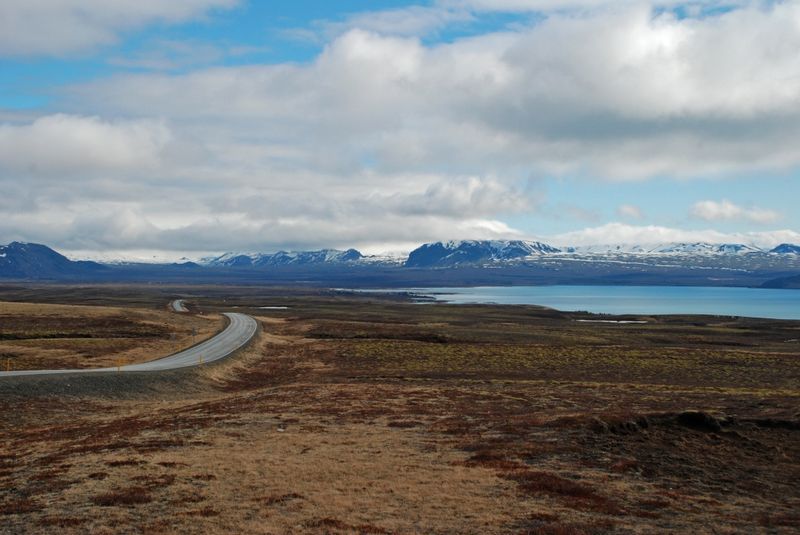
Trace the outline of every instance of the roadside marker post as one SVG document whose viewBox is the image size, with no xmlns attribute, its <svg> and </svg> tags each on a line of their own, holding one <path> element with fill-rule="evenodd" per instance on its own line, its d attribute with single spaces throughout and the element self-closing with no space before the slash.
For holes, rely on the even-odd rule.
<svg viewBox="0 0 800 535">
<path fill-rule="evenodd" d="M 11 371 L 11 360 L 12 359 L 8 358 L 6 360 L 6 367 L 5 365 L 6 370 L 4 371 L 9 372 Z"/>
</svg>

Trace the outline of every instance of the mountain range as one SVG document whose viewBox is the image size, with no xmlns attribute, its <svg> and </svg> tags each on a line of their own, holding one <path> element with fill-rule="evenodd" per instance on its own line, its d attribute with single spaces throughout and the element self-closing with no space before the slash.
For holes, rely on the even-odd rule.
<svg viewBox="0 0 800 535">
<path fill-rule="evenodd" d="M 322 249 L 324 250 L 294 252 L 280 251 L 276 253 L 227 253 L 220 256 L 205 259 L 200 263 L 215 267 L 267 267 L 297 265 L 310 265 L 315 264 L 356 262 L 362 259 L 363 255 L 355 249 L 350 249 L 343 251 L 332 249 Z"/>
<path fill-rule="evenodd" d="M 174 264 L 101 263 L 71 260 L 44 245 L 15 242 L 0 248 L 0 279 L 139 281 L 215 281 L 309 283 L 321 285 L 360 284 L 379 287 L 386 285 L 563 284 L 618 284 L 769 285 L 773 287 L 793 287 L 800 272 L 800 246 L 786 243 L 767 250 L 744 244 L 681 243 L 567 247 L 557 247 L 537 241 L 517 240 L 462 240 L 427 243 L 415 249 L 404 259 L 364 255 L 355 249 L 325 249 L 313 251 L 281 251 L 274 253 L 250 253 L 232 252 L 191 262 Z"/>
<path fill-rule="evenodd" d="M 496 263 L 547 254 L 560 253 L 559 249 L 543 243 L 533 241 L 515 240 L 508 241 L 490 240 L 483 241 L 475 240 L 463 240 L 424 244 L 410 253 L 404 265 L 408 267 L 453 267 L 465 264 Z"/>
<path fill-rule="evenodd" d="M 632 255 L 643 257 L 662 258 L 672 256 L 689 258 L 732 257 L 747 255 L 768 255 L 785 256 L 790 259 L 794 256 L 800 256 L 800 245 L 784 244 L 768 250 L 745 244 L 713 244 L 704 242 L 591 246 L 561 248 L 537 241 L 519 240 L 454 240 L 426 243 L 411 251 L 405 260 L 401 262 L 404 267 L 415 268 L 450 268 L 462 266 L 497 266 L 505 264 L 540 260 L 544 256 L 568 258 L 594 257 L 598 259 Z M 397 258 L 366 256 L 355 249 L 340 250 L 332 249 L 313 251 L 262 253 L 246 253 L 230 252 L 220 256 L 203 259 L 200 263 L 207 266 L 220 267 L 254 268 L 299 265 L 346 264 L 398 264 Z"/>
<path fill-rule="evenodd" d="M 770 251 L 771 253 L 782 254 L 791 254 L 800 255 L 800 246 L 791 244 L 783 244 L 776 247 Z"/>
<path fill-rule="evenodd" d="M 650 255 L 736 255 L 754 253 L 766 253 L 785 254 L 800 253 L 800 247 L 788 244 L 784 244 L 772 249 L 762 249 L 751 245 L 734 243 L 728 244 L 715 244 L 703 242 L 694 242 L 692 243 L 667 243 L 643 245 L 639 244 L 619 245 L 595 245 L 563 248 L 563 252 L 570 253 L 597 254 L 627 254 Z"/>
<path fill-rule="evenodd" d="M 13 242 L 4 246 L 0 246 L 0 278 L 13 279 L 53 279 L 76 278 L 86 275 L 97 274 L 107 269 L 104 265 L 89 261 L 73 261 L 44 245 L 18 242 Z"/>
</svg>

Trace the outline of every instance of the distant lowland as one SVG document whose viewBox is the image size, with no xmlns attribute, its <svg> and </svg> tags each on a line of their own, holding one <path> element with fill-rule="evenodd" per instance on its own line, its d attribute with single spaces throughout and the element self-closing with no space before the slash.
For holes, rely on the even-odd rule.
<svg viewBox="0 0 800 535">
<path fill-rule="evenodd" d="M 800 288 L 800 244 L 783 244 L 767 250 L 748 244 L 681 243 L 580 246 L 555 246 L 537 241 L 519 240 L 462 240 L 426 243 L 402 257 L 365 255 L 355 249 L 325 249 L 312 251 L 236 252 L 176 263 L 97 262 L 71 259 L 45 245 L 15 242 L 0 247 L 0 280 L 16 280 L 101 282 L 105 281 L 270 284 L 299 284 L 325 286 L 368 287 L 589 284 L 600 285 L 653 285 Z"/>
</svg>

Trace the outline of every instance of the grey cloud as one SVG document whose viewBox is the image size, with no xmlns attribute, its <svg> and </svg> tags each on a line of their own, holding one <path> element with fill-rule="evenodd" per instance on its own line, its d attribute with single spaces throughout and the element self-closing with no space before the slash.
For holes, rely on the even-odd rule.
<svg viewBox="0 0 800 535">
<path fill-rule="evenodd" d="M 4 0 L 0 5 L 0 56 L 61 56 L 88 50 L 99 45 L 106 45 L 116 42 L 119 33 L 155 22 L 177 23 L 200 16 L 214 8 L 230 8 L 237 4 L 239 0 L 72 0 L 68 2 L 57 0 Z"/>
<path fill-rule="evenodd" d="M 552 243 L 574 245 L 644 244 L 644 245 L 665 243 L 686 242 L 733 243 L 753 244 L 760 247 L 771 248 L 783 243 L 797 243 L 800 239 L 800 232 L 788 229 L 762 232 L 752 232 L 726 233 L 711 229 L 691 230 L 652 225 L 629 225 L 615 222 L 565 233 L 552 237 Z"/>
<path fill-rule="evenodd" d="M 582 14 L 555 15 L 524 31 L 488 35 L 427 48 L 418 41 L 353 30 L 334 40 L 311 66 L 257 66 L 203 70 L 184 76 L 124 76 L 76 89 L 75 106 L 89 99 L 108 113 L 135 113 L 147 110 L 185 121 L 207 120 L 236 126 L 241 141 L 250 136 L 251 143 L 277 143 L 295 149 L 298 160 L 321 171 L 351 173 L 366 160 L 386 170 L 448 168 L 461 174 L 482 173 L 504 174 L 528 168 L 554 172 L 579 169 L 611 178 L 643 178 L 659 174 L 700 175 L 745 169 L 780 168 L 800 161 L 798 145 L 800 108 L 800 4 L 791 1 L 764 9 L 748 8 L 705 19 L 678 19 L 667 13 L 657 14 L 639 6 Z M 741 42 L 735 60 L 746 69 L 731 65 L 728 43 Z"/>
<path fill-rule="evenodd" d="M 38 118 L 29 124 L 0 124 L 0 167 L 17 170 L 27 170 L 34 174 L 38 172 L 56 172 L 60 174 L 74 170 L 86 171 L 94 169 L 152 168 L 158 165 L 161 152 L 171 140 L 170 132 L 162 122 L 151 120 L 117 121 L 105 121 L 95 117 L 86 117 L 58 114 Z"/>
</svg>

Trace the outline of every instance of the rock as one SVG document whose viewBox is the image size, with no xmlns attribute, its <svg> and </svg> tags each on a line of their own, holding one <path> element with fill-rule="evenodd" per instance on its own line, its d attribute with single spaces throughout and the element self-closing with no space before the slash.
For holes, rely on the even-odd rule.
<svg viewBox="0 0 800 535">
<path fill-rule="evenodd" d="M 609 433 L 609 428 L 608 424 L 599 418 L 593 416 L 590 422 L 590 426 L 591 430 L 598 434 L 603 433 Z"/>
<path fill-rule="evenodd" d="M 635 421 L 625 421 L 616 423 L 610 426 L 610 430 L 615 433 L 622 434 L 636 433 L 640 431 L 640 427 L 638 425 Z"/>
<path fill-rule="evenodd" d="M 718 419 L 707 413 L 700 411 L 685 411 L 678 415 L 676 419 L 679 424 L 694 429 L 707 432 L 719 432 L 722 430 L 721 425 Z"/>
<path fill-rule="evenodd" d="M 739 424 L 739 422 L 737 418 L 733 416 L 727 416 L 720 420 L 720 424 L 725 427 L 735 426 Z"/>
</svg>

